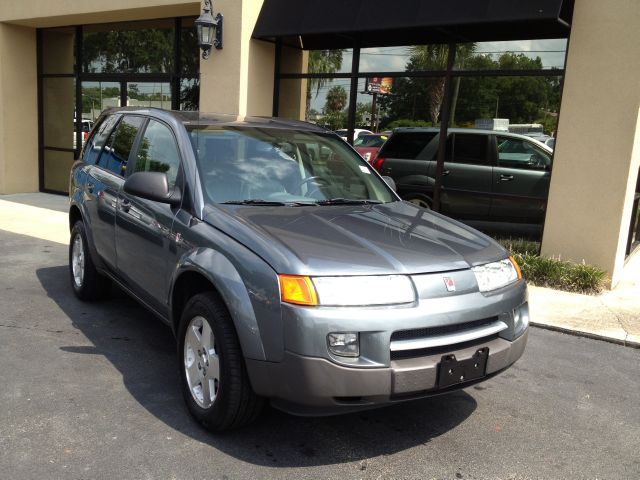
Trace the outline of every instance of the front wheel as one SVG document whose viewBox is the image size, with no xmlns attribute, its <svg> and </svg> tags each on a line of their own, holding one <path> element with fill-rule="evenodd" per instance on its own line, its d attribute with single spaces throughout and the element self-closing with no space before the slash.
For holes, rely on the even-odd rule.
<svg viewBox="0 0 640 480">
<path fill-rule="evenodd" d="M 191 414 L 208 429 L 217 432 L 239 427 L 254 421 L 261 411 L 263 400 L 253 392 L 247 374 L 240 346 L 229 312 L 219 297 L 212 292 L 197 294 L 188 301 L 183 311 L 178 332 L 178 358 L 184 397 Z"/>
<path fill-rule="evenodd" d="M 431 199 L 425 195 L 417 194 L 410 194 L 402 195 L 403 200 L 407 201 L 422 208 L 426 209 L 431 210 Z"/>
<path fill-rule="evenodd" d="M 85 230 L 84 224 L 80 219 L 74 225 L 71 231 L 69 251 L 69 265 L 71 282 L 75 295 L 82 300 L 86 301 L 99 299 L 107 295 L 110 289 L 110 283 L 109 279 L 99 273 L 96 269 L 89 250 Z"/>
</svg>

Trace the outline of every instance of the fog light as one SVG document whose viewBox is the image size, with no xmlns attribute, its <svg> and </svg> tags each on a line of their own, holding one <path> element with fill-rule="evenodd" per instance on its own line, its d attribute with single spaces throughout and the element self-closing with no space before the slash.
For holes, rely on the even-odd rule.
<svg viewBox="0 0 640 480">
<path fill-rule="evenodd" d="M 528 307 L 522 306 L 514 310 L 513 314 L 514 322 L 514 336 L 517 337 L 521 335 L 527 327 L 529 323 L 529 318 Z"/>
<path fill-rule="evenodd" d="M 359 357 L 359 342 L 358 333 L 329 333 L 327 336 L 327 341 L 330 352 L 338 356 L 353 357 Z"/>
</svg>

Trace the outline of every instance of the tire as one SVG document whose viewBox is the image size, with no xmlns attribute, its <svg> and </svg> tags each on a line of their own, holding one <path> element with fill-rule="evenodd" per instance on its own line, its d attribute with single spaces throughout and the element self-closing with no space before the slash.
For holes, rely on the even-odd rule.
<svg viewBox="0 0 640 480">
<path fill-rule="evenodd" d="M 263 399 L 254 393 L 249 381 L 241 349 L 230 314 L 219 296 L 211 291 L 193 296 L 184 307 L 178 330 L 178 358 L 183 394 L 190 413 L 208 430 L 216 432 L 237 428 L 252 422 L 259 416 L 263 405 Z"/>
<path fill-rule="evenodd" d="M 431 206 L 432 202 L 431 198 L 425 195 L 414 193 L 410 193 L 402 196 L 403 200 L 407 201 L 422 208 L 426 209 L 431 210 Z"/>
<path fill-rule="evenodd" d="M 71 231 L 69 250 L 69 266 L 71 285 L 76 296 L 83 301 L 91 301 L 106 297 L 110 290 L 110 280 L 98 272 L 92 259 L 88 244 L 83 221 L 79 220 L 74 225 Z"/>
</svg>

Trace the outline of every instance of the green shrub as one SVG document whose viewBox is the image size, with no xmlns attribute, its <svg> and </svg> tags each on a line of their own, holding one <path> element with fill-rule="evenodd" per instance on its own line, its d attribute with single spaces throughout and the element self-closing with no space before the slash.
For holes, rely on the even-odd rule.
<svg viewBox="0 0 640 480">
<path fill-rule="evenodd" d="M 504 247 L 512 253 L 529 254 L 537 255 L 540 250 L 540 244 L 538 241 L 521 238 L 496 238 L 497 241 Z"/>
<path fill-rule="evenodd" d="M 399 127 L 431 127 L 433 123 L 426 121 L 421 120 L 403 119 L 399 119 L 389 123 L 386 127 L 387 129 L 392 130 Z"/>
<path fill-rule="evenodd" d="M 604 289 L 607 278 L 605 272 L 597 267 L 581 263 L 575 263 L 559 259 L 539 256 L 540 242 L 521 238 L 497 238 L 499 243 L 511 252 L 520 266 L 524 276 L 529 283 L 534 285 L 553 288 L 566 291 L 591 294 L 599 293 Z"/>
<path fill-rule="evenodd" d="M 591 294 L 599 293 L 605 288 L 606 272 L 596 267 L 582 263 L 578 264 L 558 259 L 540 256 L 536 254 L 513 252 L 514 257 L 520 266 L 526 280 L 531 284 L 538 286 L 553 288 L 566 291 Z"/>
</svg>

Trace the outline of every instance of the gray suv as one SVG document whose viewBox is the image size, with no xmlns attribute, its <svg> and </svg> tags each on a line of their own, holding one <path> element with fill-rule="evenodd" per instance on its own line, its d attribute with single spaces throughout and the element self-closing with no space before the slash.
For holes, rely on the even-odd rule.
<svg viewBox="0 0 640 480">
<path fill-rule="evenodd" d="M 391 187 L 353 149 L 332 132 L 301 122 L 140 109 L 119 109 L 107 111 L 97 123 L 72 170 L 70 180 L 70 274 L 73 291 L 83 301 L 105 296 L 114 282 L 171 327 L 177 336 L 179 370 L 185 401 L 195 418 L 214 432 L 236 427 L 255 419 L 266 398 L 276 407 L 297 414 L 326 414 L 341 413 L 420 398 L 473 384 L 506 369 L 520 357 L 526 345 L 529 320 L 526 283 L 510 254 L 491 239 L 459 223 L 399 199 Z"/>
<path fill-rule="evenodd" d="M 548 193 L 553 150 L 544 144 L 524 135 L 486 130 L 452 128 L 448 130 L 441 196 L 441 213 L 477 226 L 500 222 L 506 222 L 537 225 L 544 221 Z M 373 166 L 382 174 L 394 178 L 400 197 L 425 208 L 430 208 L 434 189 L 439 139 L 439 128 L 397 128 L 373 161 Z"/>
</svg>

